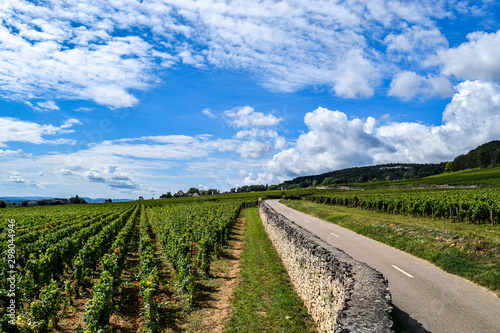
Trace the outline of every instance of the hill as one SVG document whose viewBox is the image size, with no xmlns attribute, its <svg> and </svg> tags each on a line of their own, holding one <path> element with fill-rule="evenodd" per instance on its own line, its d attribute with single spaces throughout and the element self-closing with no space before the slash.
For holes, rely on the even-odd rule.
<svg viewBox="0 0 500 333">
<path fill-rule="evenodd" d="M 316 175 L 298 177 L 292 180 L 282 183 L 290 188 L 314 186 L 326 186 L 339 184 L 358 183 L 362 183 L 378 181 L 386 181 L 401 180 L 419 178 L 444 173 L 446 162 L 434 164 L 411 164 L 399 163 L 349 168 Z"/>
<path fill-rule="evenodd" d="M 355 183 L 347 184 L 351 187 L 358 188 L 372 188 L 395 187 L 422 187 L 447 186 L 469 186 L 473 185 L 486 186 L 492 186 L 496 187 L 500 186 L 500 167 L 496 167 L 492 168 L 486 168 L 482 169 L 478 168 L 474 169 L 470 169 L 454 172 L 449 172 L 426 177 L 402 180 L 388 181 L 382 181 L 359 183 Z"/>
<path fill-rule="evenodd" d="M 459 171 L 467 169 L 478 168 L 483 168 L 500 166 L 500 141 L 496 140 L 484 144 L 470 151 L 466 154 L 460 155 L 455 158 L 452 163 L 451 167 L 453 171 Z"/>
<path fill-rule="evenodd" d="M 452 162 L 433 163 L 429 164 L 407 163 L 398 163 L 359 167 L 348 168 L 315 175 L 297 177 L 282 184 L 289 188 L 302 188 L 312 186 L 351 185 L 356 187 L 399 186 L 456 185 L 500 185 L 500 148 L 500 140 L 495 140 L 477 147 L 466 154 L 457 156 Z M 445 173 L 445 171 L 455 171 L 452 173 Z"/>
</svg>

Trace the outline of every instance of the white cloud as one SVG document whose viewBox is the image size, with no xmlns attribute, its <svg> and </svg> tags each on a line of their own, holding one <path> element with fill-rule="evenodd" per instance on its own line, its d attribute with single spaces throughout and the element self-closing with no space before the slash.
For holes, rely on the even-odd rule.
<svg viewBox="0 0 500 333">
<path fill-rule="evenodd" d="M 59 110 L 59 108 L 55 103 L 54 101 L 38 102 L 34 106 L 31 102 L 27 101 L 24 103 L 26 104 L 32 108 L 37 112 L 41 112 L 50 111 Z"/>
<path fill-rule="evenodd" d="M 267 172 L 276 176 L 282 177 L 314 173 L 341 168 L 352 165 L 364 165 L 373 163 L 373 159 L 370 155 L 382 151 L 389 151 L 391 149 L 370 133 L 374 125 L 374 118 L 369 118 L 365 120 L 358 119 L 348 120 L 344 113 L 337 111 L 331 111 L 321 107 L 306 115 L 304 120 L 309 130 L 307 133 L 300 135 L 295 146 L 276 154 L 266 167 Z"/>
<path fill-rule="evenodd" d="M 8 172 L 9 176 L 9 181 L 15 183 L 24 183 L 27 181 L 20 176 L 18 172 Z"/>
<path fill-rule="evenodd" d="M 61 138 L 57 139 L 46 139 L 45 136 L 51 136 L 71 133 L 75 131 L 70 129 L 69 128 L 76 124 L 81 124 L 77 119 L 69 119 L 60 126 L 48 125 L 42 125 L 32 122 L 22 121 L 18 119 L 7 117 L 0 117 L 0 127 L 2 130 L 0 133 L 0 147 L 6 147 L 6 142 L 24 142 L 36 144 L 74 144 L 76 141 Z"/>
<path fill-rule="evenodd" d="M 349 51 L 346 56 L 346 59 L 339 64 L 339 68 L 332 79 L 334 83 L 333 86 L 336 94 L 343 97 L 350 98 L 363 97 L 365 98 L 372 97 L 374 93 L 373 87 L 376 86 L 380 77 L 380 73 L 371 62 L 363 56 L 362 51 L 358 49 Z"/>
<path fill-rule="evenodd" d="M 112 36 L 114 29 L 123 29 L 140 23 L 141 12 L 145 10 L 147 6 L 129 6 L 122 4 L 97 1 L 92 3 L 72 1 L 65 2 L 53 1 L 35 4 L 22 1 L 11 1 L 3 5 L 0 29 L 0 97 L 22 101 L 40 98 L 84 99 L 112 107 L 121 107 L 134 105 L 138 101 L 127 91 L 131 89 L 146 89 L 151 81 L 149 73 L 154 61 L 151 54 L 152 46 L 141 38 L 136 36 Z M 37 111 L 54 110 L 56 105 L 49 101 L 37 103 Z M 114 7 L 119 5 L 120 9 L 117 13 Z"/>
<path fill-rule="evenodd" d="M 178 54 L 184 64 L 191 65 L 194 67 L 204 67 L 204 57 L 200 55 L 193 55 L 190 51 L 186 50 L 184 51 L 183 51 Z"/>
<path fill-rule="evenodd" d="M 267 130 L 256 128 L 251 128 L 253 129 L 245 130 L 241 130 L 237 132 L 235 137 L 239 139 L 242 139 L 247 137 L 254 138 L 276 138 L 278 137 L 278 133 L 276 131 L 272 130 Z"/>
<path fill-rule="evenodd" d="M 23 151 L 24 150 L 19 149 L 15 151 L 11 150 L 0 150 L 0 157 L 3 158 L 16 158 L 14 157 L 21 158 L 34 158 L 33 154 L 28 154 Z"/>
<path fill-rule="evenodd" d="M 92 86 L 81 92 L 82 98 L 89 97 L 97 103 L 100 104 L 109 106 L 113 108 L 128 107 L 134 106 L 138 101 L 134 96 L 129 93 L 124 89 L 120 87 L 114 86 Z"/>
<path fill-rule="evenodd" d="M 398 56 L 403 57 L 407 60 L 412 61 L 422 61 L 437 50 L 446 49 L 448 48 L 448 42 L 444 35 L 435 27 L 428 27 L 416 25 L 416 26 L 405 27 L 401 33 L 391 33 L 386 37 L 384 41 L 387 45 L 387 51 L 394 53 Z"/>
<path fill-rule="evenodd" d="M 82 176 L 88 180 L 92 182 L 100 182 L 105 183 L 112 188 L 121 191 L 127 192 L 140 190 L 141 186 L 135 182 L 122 172 L 120 170 L 117 166 L 106 166 L 104 167 L 95 167 L 83 173 Z"/>
<path fill-rule="evenodd" d="M 87 113 L 92 111 L 92 109 L 90 108 L 84 107 L 80 107 L 75 110 L 75 111 L 79 112 L 83 112 Z"/>
<path fill-rule="evenodd" d="M 275 149 L 281 150 L 286 148 L 286 142 L 285 138 L 280 136 L 276 138 L 274 146 Z"/>
<path fill-rule="evenodd" d="M 476 32 L 467 35 L 468 42 L 462 44 L 455 48 L 438 51 L 436 56 L 427 61 L 427 65 L 438 65 L 442 66 L 442 74 L 456 77 L 460 79 L 471 80 L 496 81 L 500 81 L 500 62 L 497 60 L 500 59 L 500 30 L 495 33 Z"/>
<path fill-rule="evenodd" d="M 371 97 L 394 60 L 376 50 L 371 43 L 386 36 L 385 41 L 391 51 L 405 54 L 407 59 L 426 51 L 446 46 L 445 38 L 435 29 L 436 21 L 452 15 L 453 9 L 465 10 L 464 3 L 425 1 L 362 0 L 358 1 L 334 2 L 329 0 L 301 1 L 291 0 L 281 1 L 267 0 L 249 3 L 245 0 L 220 1 L 172 0 L 167 3 L 161 0 L 141 1 L 137 0 L 117 1 L 60 1 L 30 2 L 23 0 L 12 0 L 3 4 L 0 19 L 0 98 L 24 102 L 39 99 L 67 99 L 84 99 L 113 108 L 135 106 L 138 102 L 135 91 L 149 89 L 160 81 L 161 74 L 156 71 L 180 64 L 196 67 L 207 66 L 220 69 L 244 70 L 265 87 L 274 91 L 290 92 L 310 86 L 332 87 L 338 96 L 349 98 Z M 463 70 L 445 67 L 443 72 L 464 75 Z M 43 104 L 34 106 L 43 110 L 55 109 L 56 104 Z M 478 43 L 486 37 L 473 37 Z M 441 58 L 445 59 L 448 53 L 443 53 Z"/>
<path fill-rule="evenodd" d="M 453 96 L 453 89 L 448 79 L 443 77 L 436 77 L 432 76 L 428 77 L 423 77 L 411 71 L 404 71 L 395 75 L 390 85 L 390 89 L 388 93 L 389 96 L 395 96 L 405 100 L 409 100 L 417 96 L 423 98 L 439 97 L 443 98 Z"/>
<path fill-rule="evenodd" d="M 236 151 L 241 154 L 242 158 L 258 158 L 262 156 L 265 152 L 269 151 L 271 147 L 270 145 L 256 140 L 252 140 L 252 141 L 243 142 L 237 149 Z"/>
<path fill-rule="evenodd" d="M 395 122 L 378 125 L 374 118 L 348 120 L 344 113 L 320 108 L 305 115 L 305 122 L 309 131 L 299 136 L 295 146 L 277 153 L 264 167 L 265 172 L 257 178 L 278 181 L 297 176 L 325 172 L 347 167 L 394 162 L 428 163 L 445 161 L 487 142 L 500 139 L 500 86 L 496 83 L 477 81 L 467 81 L 456 86 L 457 91 L 443 113 L 443 124 L 438 126 L 429 126 L 408 122 L 399 123 Z"/>
<path fill-rule="evenodd" d="M 278 125 L 282 120 L 281 118 L 278 118 L 271 114 L 266 114 L 259 112 L 255 112 L 253 107 L 247 106 L 243 106 L 245 107 L 240 107 L 230 110 L 224 112 L 224 114 L 228 119 L 228 123 L 236 128 L 261 127 Z"/>
<path fill-rule="evenodd" d="M 216 116 L 212 113 L 210 108 L 206 108 L 202 110 L 202 113 L 210 118 L 215 118 Z"/>
</svg>

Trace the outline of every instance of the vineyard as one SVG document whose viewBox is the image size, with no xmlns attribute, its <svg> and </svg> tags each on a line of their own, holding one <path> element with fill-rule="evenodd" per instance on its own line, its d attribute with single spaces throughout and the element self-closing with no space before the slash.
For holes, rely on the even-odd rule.
<svg viewBox="0 0 500 333">
<path fill-rule="evenodd" d="M 164 291 L 171 290 L 182 309 L 190 309 L 199 292 L 201 279 L 210 277 L 213 261 L 221 252 L 243 208 L 256 205 L 260 193 L 219 196 L 211 199 L 193 198 L 141 201 L 121 203 L 19 208 L 3 210 L 0 214 L 1 240 L 0 300 L 2 304 L 0 332 L 103 332 L 116 331 L 117 312 L 128 307 L 140 323 L 140 332 L 159 332 L 164 330 L 166 300 Z M 266 192 L 274 197 L 285 195 L 292 199 L 301 195 L 314 202 L 353 207 L 390 214 L 417 216 L 471 224 L 491 224 L 495 230 L 500 223 L 500 192 L 494 188 L 473 188 L 469 189 L 397 189 L 354 191 L 305 189 L 301 190 Z M 123 296 L 130 293 L 131 300 Z"/>
<path fill-rule="evenodd" d="M 493 189 L 482 189 L 474 188 L 472 189 L 429 189 L 407 190 L 380 190 L 358 191 L 354 193 L 338 192 L 326 195 L 311 195 L 307 198 L 314 202 L 360 208 L 370 210 L 374 210 L 385 213 L 448 219 L 457 222 L 464 221 L 475 224 L 491 223 L 492 225 L 500 223 L 500 191 Z"/>
<path fill-rule="evenodd" d="M 89 291 L 82 316 L 84 324 L 69 328 L 69 331 L 94 332 L 104 332 L 110 330 L 110 318 L 118 307 L 117 295 L 123 287 L 123 275 L 131 251 L 140 252 L 136 270 L 140 288 L 137 296 L 141 301 L 141 313 L 144 332 L 157 332 L 159 327 L 159 290 L 161 286 L 158 252 L 169 262 L 173 270 L 172 279 L 168 283 L 174 286 L 178 296 L 188 308 L 197 290 L 197 278 L 209 275 L 211 262 L 226 240 L 242 208 L 256 204 L 256 199 L 233 198 L 222 200 L 169 200 L 108 204 L 63 206 L 46 208 L 42 207 L 10 210 L 1 217 L 2 230 L 15 230 L 2 233 L 0 245 L 3 255 L 1 259 L 1 294 L 2 310 L 0 322 L 2 332 L 50 332 L 59 330 L 59 319 Z M 134 239 L 138 240 L 136 249 L 132 249 Z M 9 312 L 9 306 L 16 310 Z"/>
</svg>

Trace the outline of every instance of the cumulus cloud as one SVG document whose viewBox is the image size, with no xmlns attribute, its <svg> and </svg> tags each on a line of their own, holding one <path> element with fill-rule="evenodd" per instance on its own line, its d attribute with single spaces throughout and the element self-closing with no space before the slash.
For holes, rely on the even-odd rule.
<svg viewBox="0 0 500 333">
<path fill-rule="evenodd" d="M 306 115 L 304 120 L 309 130 L 307 133 L 300 135 L 295 146 L 276 154 L 266 167 L 267 171 L 276 175 L 290 176 L 320 172 L 327 170 L 342 168 L 351 165 L 364 165 L 373 163 L 373 155 L 382 151 L 391 151 L 391 147 L 380 141 L 375 135 L 371 134 L 376 119 L 370 118 L 364 120 L 356 118 L 350 121 L 344 113 L 337 111 L 332 111 L 321 107 Z"/>
<path fill-rule="evenodd" d="M 336 71 L 333 80 L 333 87 L 337 95 L 348 98 L 364 97 L 365 98 L 371 97 L 375 94 L 373 88 L 377 85 L 381 75 L 377 68 L 372 63 L 372 62 L 364 57 L 361 50 L 351 50 L 346 56 L 346 59 L 339 63 L 339 67 Z"/>
<path fill-rule="evenodd" d="M 345 114 L 339 111 L 331 111 L 321 107 L 307 114 L 304 119 L 309 131 L 300 135 L 295 146 L 277 153 L 264 167 L 265 172 L 255 178 L 278 181 L 295 176 L 318 173 L 354 166 L 396 162 L 426 163 L 446 161 L 485 142 L 500 139 L 500 131 L 498 127 L 500 120 L 500 86 L 494 83 L 479 81 L 466 81 L 456 86 L 456 92 L 443 113 L 443 124 L 436 126 L 430 126 L 410 122 L 378 124 L 374 118 L 360 119 L 356 118 L 349 120 Z"/>
<path fill-rule="evenodd" d="M 427 61 L 427 65 L 438 65 L 442 67 L 442 74 L 456 77 L 460 79 L 469 80 L 500 81 L 500 64 L 498 60 L 500 57 L 500 30 L 495 33 L 475 32 L 467 35 L 468 42 L 462 44 L 457 47 L 445 50 L 438 51 L 436 56 L 431 58 Z"/>
<path fill-rule="evenodd" d="M 122 88 L 114 85 L 105 86 L 103 85 L 99 85 L 97 86 L 93 86 L 86 89 L 79 94 L 84 98 L 89 97 L 97 103 L 108 106 L 112 108 L 129 107 L 134 106 L 139 101 L 135 97 Z"/>
<path fill-rule="evenodd" d="M 454 91 L 450 81 L 444 77 L 438 77 L 432 76 L 424 77 L 410 71 L 404 71 L 395 75 L 390 85 L 390 89 L 388 93 L 389 96 L 395 96 L 407 101 L 417 96 L 425 99 L 435 97 L 439 97 L 443 98 L 452 96 Z"/>
<path fill-rule="evenodd" d="M 0 127 L 2 130 L 0 133 L 0 147 L 6 147 L 6 142 L 24 142 L 36 144 L 52 144 L 56 145 L 63 144 L 75 144 L 74 140 L 65 139 L 61 138 L 57 139 L 46 139 L 45 136 L 53 136 L 63 134 L 73 133 L 75 131 L 70 128 L 76 124 L 81 124 L 81 122 L 76 119 L 70 119 L 64 122 L 62 126 L 46 125 L 41 125 L 37 123 L 19 120 L 19 119 L 7 117 L 0 117 Z"/>
</svg>

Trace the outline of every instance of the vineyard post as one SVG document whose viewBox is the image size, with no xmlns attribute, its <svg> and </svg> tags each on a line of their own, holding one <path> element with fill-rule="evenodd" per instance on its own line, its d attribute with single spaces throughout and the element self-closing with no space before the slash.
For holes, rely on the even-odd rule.
<svg viewBox="0 0 500 333">
<path fill-rule="evenodd" d="M 156 320 L 155 307 L 156 309 L 155 304 L 154 293 L 152 292 L 150 292 L 148 297 L 149 309 L 149 314 L 150 320 L 156 322 L 157 318 Z"/>
<path fill-rule="evenodd" d="M 490 218 L 492 226 L 494 225 L 493 212 L 492 208 L 491 210 L 490 208 Z"/>
</svg>

